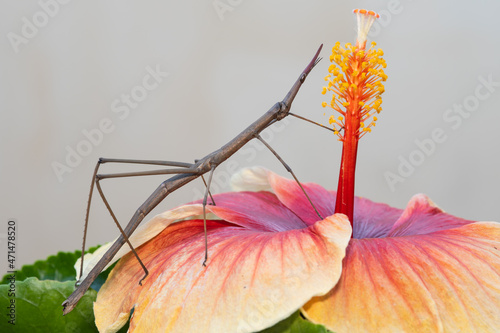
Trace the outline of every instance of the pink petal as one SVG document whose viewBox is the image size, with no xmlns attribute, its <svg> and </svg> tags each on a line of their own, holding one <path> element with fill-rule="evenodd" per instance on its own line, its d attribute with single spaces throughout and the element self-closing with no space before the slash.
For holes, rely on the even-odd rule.
<svg viewBox="0 0 500 333">
<path fill-rule="evenodd" d="M 214 197 L 216 205 L 207 207 L 210 211 L 223 220 L 254 230 L 278 232 L 295 229 L 301 229 L 307 226 L 303 221 L 299 219 L 296 215 L 280 202 L 274 193 L 267 192 L 232 192 L 216 195 Z"/>
<path fill-rule="evenodd" d="M 423 194 L 418 194 L 411 199 L 403 213 L 393 226 L 387 237 L 405 236 L 410 235 L 427 234 L 436 231 L 449 229 L 462 226 L 474 222 L 453 216 L 444 212 L 433 203 L 428 197 Z"/>
<path fill-rule="evenodd" d="M 354 217 L 353 238 L 359 239 L 364 238 L 377 238 L 386 237 L 394 224 L 402 214 L 403 210 L 391 207 L 382 203 L 376 203 L 365 198 L 355 197 L 354 212 Z M 330 192 L 335 196 L 337 192 Z"/>
<path fill-rule="evenodd" d="M 280 201 L 309 226 L 320 219 L 304 193 L 295 180 L 284 178 L 262 167 L 244 168 L 239 173 L 232 177 L 232 187 L 237 190 L 246 190 L 250 191 L 261 190 L 266 190 L 274 192 Z M 319 185 L 312 183 L 301 183 L 312 202 L 323 218 L 334 214 L 335 202 L 335 196 Z"/>
<path fill-rule="evenodd" d="M 334 215 L 305 229 L 280 232 L 266 232 L 249 230 L 221 221 L 208 221 L 209 259 L 206 268 L 201 265 L 204 255 L 203 224 L 200 220 L 186 221 L 172 224 L 156 237 L 138 249 L 138 253 L 150 272 L 142 287 L 137 284 L 143 273 L 133 256 L 127 255 L 115 267 L 99 293 L 95 306 L 96 324 L 101 332 L 110 327 L 116 328 L 135 305 L 130 331 L 139 332 L 254 332 L 270 326 L 287 317 L 313 296 L 327 293 L 339 279 L 342 259 L 351 233 L 349 221 L 342 215 Z"/>
<path fill-rule="evenodd" d="M 287 179 L 271 172 L 269 172 L 268 177 L 274 192 L 282 203 L 300 217 L 307 225 L 311 225 L 320 220 L 304 193 L 295 180 Z M 319 185 L 314 183 L 301 183 L 305 191 L 320 214 L 323 218 L 330 215 L 334 214 L 335 206 L 335 197 L 328 191 Z"/>
<path fill-rule="evenodd" d="M 305 316 L 313 321 L 321 323 L 336 332 L 500 332 L 500 224 L 492 222 L 477 222 L 453 229 L 436 231 L 430 234 L 377 239 L 353 239 L 348 247 L 341 279 L 331 292 L 323 296 L 314 298 L 303 308 Z"/>
<path fill-rule="evenodd" d="M 232 177 L 231 182 L 234 189 L 240 191 L 245 190 L 250 191 L 265 190 L 274 192 L 278 197 L 288 208 L 294 212 L 309 225 L 319 218 L 305 196 L 303 192 L 294 180 L 284 178 L 262 167 L 252 167 L 243 169 Z M 353 235 L 354 238 L 374 237 L 381 237 L 386 236 L 393 225 L 402 214 L 403 210 L 390 207 L 386 204 L 376 203 L 364 198 L 355 197 L 354 217 L 355 221 Z M 305 183 L 303 186 L 322 216 L 327 216 L 334 213 L 336 195 L 336 191 L 327 191 L 317 184 Z"/>
</svg>

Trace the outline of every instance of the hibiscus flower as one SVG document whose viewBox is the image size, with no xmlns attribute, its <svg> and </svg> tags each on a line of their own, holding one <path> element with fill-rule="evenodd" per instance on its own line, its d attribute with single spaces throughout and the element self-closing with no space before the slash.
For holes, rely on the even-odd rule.
<svg viewBox="0 0 500 333">
<path fill-rule="evenodd" d="M 330 123 L 343 146 L 338 192 L 328 191 L 315 183 L 302 184 L 315 209 L 311 205 L 296 181 L 283 178 L 263 168 L 245 169 L 232 179 L 235 192 L 214 195 L 215 205 L 207 206 L 208 263 L 203 267 L 205 236 L 201 202 L 195 202 L 158 215 L 136 231 L 130 239 L 150 273 L 141 286 L 137 284 L 144 273 L 134 256 L 123 247 L 114 260 L 122 257 L 99 292 L 94 307 L 97 326 L 101 332 L 115 332 L 128 320 L 131 310 L 130 332 L 255 332 L 271 326 L 300 309 L 306 318 L 336 332 L 500 332 L 500 224 L 495 222 L 476 222 L 455 217 L 442 211 L 423 194 L 414 195 L 404 210 L 354 196 L 354 180 L 358 141 L 374 127 L 381 109 L 385 63 L 381 49 L 365 49 L 368 30 L 378 15 L 372 11 L 355 10 L 358 20 L 358 38 L 355 45 L 334 46 L 324 94 L 334 92 L 329 106 L 341 116 L 330 116 Z M 107 249 L 109 244 L 85 258 L 84 277 Z"/>
<path fill-rule="evenodd" d="M 126 322 L 133 307 L 130 331 L 171 332 L 254 332 L 273 325 L 300 308 L 307 318 L 337 332 L 388 331 L 473 331 L 492 332 L 498 329 L 500 294 L 500 224 L 493 222 L 474 222 L 451 216 L 438 208 L 424 195 L 415 195 L 404 211 L 362 198 L 356 198 L 353 239 L 348 219 L 342 214 L 333 215 L 336 193 L 311 183 L 303 184 L 322 216 L 330 216 L 320 221 L 295 181 L 286 179 L 262 168 L 244 169 L 233 178 L 233 188 L 244 191 L 214 195 L 217 206 L 207 206 L 212 215 L 208 223 L 209 261 L 205 269 L 201 264 L 204 256 L 202 208 L 200 203 L 186 205 L 156 216 L 134 234 L 132 241 L 152 238 L 136 250 L 151 273 L 141 286 L 137 285 L 143 273 L 134 256 L 128 253 L 120 260 L 99 292 L 94 308 L 97 326 L 101 332 L 115 332 Z M 189 219 L 174 223 L 177 219 Z"/>
</svg>

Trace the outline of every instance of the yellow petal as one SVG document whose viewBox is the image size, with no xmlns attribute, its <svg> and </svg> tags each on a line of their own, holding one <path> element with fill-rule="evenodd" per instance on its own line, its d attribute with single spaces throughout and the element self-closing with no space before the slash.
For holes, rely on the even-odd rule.
<svg viewBox="0 0 500 333">
<path fill-rule="evenodd" d="M 350 242 L 344 262 L 344 267 L 340 281 L 329 294 L 314 298 L 303 307 L 304 315 L 312 321 L 322 323 L 335 332 L 500 332 L 500 224 L 493 222 L 477 222 L 452 229 L 442 230 L 427 234 L 402 237 L 354 239 Z"/>
</svg>

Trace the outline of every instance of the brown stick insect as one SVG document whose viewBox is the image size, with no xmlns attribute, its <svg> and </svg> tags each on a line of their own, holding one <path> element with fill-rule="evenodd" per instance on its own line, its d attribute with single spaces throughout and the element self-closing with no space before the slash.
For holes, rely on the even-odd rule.
<svg viewBox="0 0 500 333">
<path fill-rule="evenodd" d="M 284 99 L 273 106 L 263 115 L 234 138 L 219 149 L 192 163 L 187 163 L 167 161 L 100 158 L 97 163 L 93 174 L 86 213 L 80 274 L 79 281 L 83 270 L 83 260 L 90 207 L 94 184 L 113 219 L 120 231 L 120 235 L 114 243 L 69 297 L 62 303 L 64 315 L 73 310 L 77 303 L 104 268 L 108 264 L 123 245 L 127 243 L 138 260 L 145 273 L 144 277 L 139 282 L 140 286 L 148 274 L 148 270 L 142 262 L 128 239 L 136 229 L 147 214 L 152 210 L 168 195 L 188 183 L 209 172 L 208 183 L 204 180 L 206 187 L 203 203 L 203 207 L 205 239 L 205 255 L 203 266 L 205 266 L 208 256 L 208 252 L 205 208 L 210 190 L 210 186 L 215 168 L 229 158 L 252 139 L 258 139 L 268 148 L 292 175 L 311 204 L 319 218 L 323 219 L 313 204 L 292 170 L 273 149 L 270 145 L 261 138 L 260 133 L 265 129 L 289 115 L 297 117 L 333 131 L 334 130 L 324 126 L 290 112 L 291 105 L 301 86 L 310 72 L 321 59 L 319 55 L 323 45 L 321 45 L 310 62 L 300 75 Z M 162 175 L 164 174 L 172 174 L 176 175 L 161 183 L 158 187 L 135 212 L 124 230 L 122 229 L 101 188 L 100 181 L 104 179 L 113 178 L 155 175 Z M 104 174 L 98 174 L 99 166 L 105 163 L 122 163 L 165 166 L 171 168 L 150 171 Z"/>
</svg>

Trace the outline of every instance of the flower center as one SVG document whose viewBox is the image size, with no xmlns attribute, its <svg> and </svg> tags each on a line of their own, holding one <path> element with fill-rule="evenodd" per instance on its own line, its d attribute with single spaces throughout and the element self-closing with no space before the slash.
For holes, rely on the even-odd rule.
<svg viewBox="0 0 500 333">
<path fill-rule="evenodd" d="M 323 87 L 322 94 L 333 92 L 330 103 L 322 102 L 323 107 L 329 106 L 334 110 L 334 114 L 329 117 L 329 123 L 333 126 L 334 132 L 343 143 L 342 159 L 340 172 L 336 206 L 335 212 L 346 214 L 351 222 L 353 222 L 354 192 L 354 180 L 358 140 L 371 130 L 375 126 L 377 119 L 377 114 L 381 112 L 381 106 L 382 102 L 381 95 L 384 91 L 383 83 L 388 78 L 383 69 L 387 66 L 381 49 L 375 49 L 376 44 L 372 42 L 370 48 L 366 51 L 366 43 L 369 30 L 375 20 L 379 15 L 374 12 L 356 8 L 353 12 L 357 15 L 358 33 L 355 47 L 348 42 L 343 48 L 338 41 L 333 48 L 330 58 L 329 74 L 324 78 L 328 85 Z"/>
</svg>

